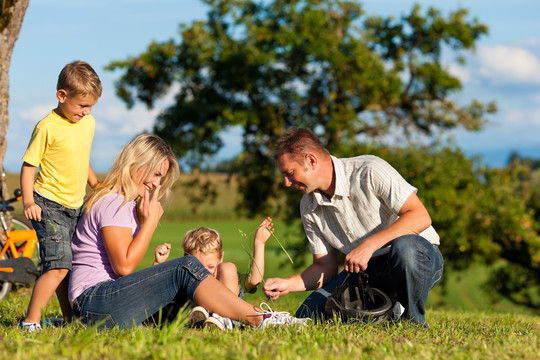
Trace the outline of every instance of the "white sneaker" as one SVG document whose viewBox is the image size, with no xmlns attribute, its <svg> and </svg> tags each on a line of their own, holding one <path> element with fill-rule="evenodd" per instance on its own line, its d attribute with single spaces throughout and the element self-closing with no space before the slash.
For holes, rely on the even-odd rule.
<svg viewBox="0 0 540 360">
<path fill-rule="evenodd" d="M 203 327 L 208 328 L 216 328 L 222 330 L 232 330 L 234 327 L 232 320 L 228 318 L 223 317 L 215 313 L 212 313 L 212 314 L 209 318 L 204 321 Z"/>
<path fill-rule="evenodd" d="M 191 311 L 187 318 L 187 322 L 190 327 L 201 327 L 204 323 L 209 317 L 209 312 L 208 314 L 207 310 L 200 306 L 195 306 Z"/>
<path fill-rule="evenodd" d="M 265 328 L 271 326 L 278 326 L 305 325 L 311 319 L 307 318 L 297 318 L 292 316 L 287 312 L 278 312 L 271 309 L 267 303 L 261 303 L 260 308 L 262 310 L 263 317 L 263 321 L 259 324 L 259 328 Z"/>
<path fill-rule="evenodd" d="M 19 325 L 19 328 L 29 333 L 37 333 L 41 331 L 42 329 L 41 325 L 40 324 L 35 322 L 29 323 L 22 321 L 21 321 Z"/>
</svg>

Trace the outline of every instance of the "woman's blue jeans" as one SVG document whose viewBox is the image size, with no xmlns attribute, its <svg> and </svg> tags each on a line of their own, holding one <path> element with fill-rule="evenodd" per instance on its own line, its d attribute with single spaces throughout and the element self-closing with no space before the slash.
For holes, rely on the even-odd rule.
<svg viewBox="0 0 540 360">
<path fill-rule="evenodd" d="M 114 280 L 102 282 L 86 290 L 73 301 L 73 315 L 84 323 L 92 326 L 96 325 L 101 328 L 111 328 L 117 326 L 122 329 L 140 325 L 148 318 L 166 306 L 172 304 L 184 304 L 188 300 L 193 300 L 196 289 L 205 278 L 210 274 L 204 266 L 193 256 L 185 256 L 152 266 Z"/>
<path fill-rule="evenodd" d="M 406 309 L 402 317 L 416 323 L 426 325 L 425 316 L 425 305 L 429 292 L 441 279 L 443 271 L 443 258 L 437 246 L 430 243 L 420 235 L 405 235 L 394 240 L 391 244 L 389 253 L 376 258 L 371 259 L 365 272 L 369 275 L 369 286 L 383 290 L 394 302 L 398 302 Z M 324 309 L 327 297 L 343 282 L 347 274 L 343 271 L 322 288 L 311 293 L 296 312 L 296 317 L 324 317 Z"/>
</svg>

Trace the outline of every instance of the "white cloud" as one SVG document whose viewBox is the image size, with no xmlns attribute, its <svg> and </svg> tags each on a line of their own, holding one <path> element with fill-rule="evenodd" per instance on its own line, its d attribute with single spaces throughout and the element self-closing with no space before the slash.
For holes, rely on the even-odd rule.
<svg viewBox="0 0 540 360">
<path fill-rule="evenodd" d="M 155 118 L 158 112 L 157 110 L 148 111 L 144 106 L 136 106 L 133 108 L 128 110 L 122 103 L 113 101 L 106 104 L 102 104 L 92 113 L 96 119 L 96 134 L 104 133 L 109 134 L 114 133 L 120 135 L 134 135 L 146 131 L 150 131 L 154 123 Z"/>
<path fill-rule="evenodd" d="M 500 83 L 540 83 L 540 59 L 528 49 L 520 47 L 497 45 L 495 46 L 486 46 L 479 49 L 478 54 L 478 59 L 480 62 L 480 73 L 485 77 L 489 78 L 495 82 Z"/>
<path fill-rule="evenodd" d="M 470 81 L 471 79 L 471 75 L 469 69 L 457 64 L 449 64 L 448 66 L 448 70 L 450 74 L 458 78 L 461 82 L 466 83 Z"/>
<path fill-rule="evenodd" d="M 28 108 L 22 108 L 18 111 L 14 111 L 11 116 L 12 121 L 21 121 L 27 125 L 33 127 L 37 122 L 45 117 L 54 107 L 54 103 L 53 105 L 49 104 L 38 104 Z"/>
</svg>

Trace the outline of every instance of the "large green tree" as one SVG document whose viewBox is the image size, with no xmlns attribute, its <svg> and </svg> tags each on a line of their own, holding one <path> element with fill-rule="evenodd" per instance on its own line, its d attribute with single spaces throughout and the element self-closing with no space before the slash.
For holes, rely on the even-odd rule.
<svg viewBox="0 0 540 360">
<path fill-rule="evenodd" d="M 181 26 L 179 41 L 152 42 L 146 51 L 135 57 L 113 62 L 108 66 L 108 70 L 119 70 L 123 73 L 117 83 L 117 93 L 130 108 L 138 100 L 150 108 L 173 88 L 176 92 L 174 103 L 157 118 L 154 131 L 171 143 L 183 162 L 191 168 L 198 167 L 222 148 L 221 134 L 235 126 L 242 127 L 242 154 L 236 159 L 240 165 L 240 192 L 243 197 L 238 208 L 249 215 L 268 211 L 279 192 L 279 180 L 275 178 L 271 152 L 275 140 L 290 126 L 305 126 L 314 129 L 332 153 L 346 156 L 349 145 L 368 139 L 375 139 L 396 131 L 406 135 L 420 133 L 434 137 L 442 131 L 460 126 L 472 130 L 481 129 L 486 112 L 494 111 L 494 105 L 473 101 L 465 106 L 452 102 L 451 97 L 461 90 L 461 83 L 443 63 L 443 51 L 449 50 L 462 61 L 463 51 L 473 50 L 476 39 L 487 33 L 487 27 L 474 19 L 468 19 L 467 10 L 462 9 L 445 16 L 433 8 L 423 13 L 418 5 L 399 20 L 366 16 L 358 2 L 334 0 L 283 0 L 263 1 L 229 0 L 205 0 L 209 6 L 208 19 Z"/>
<path fill-rule="evenodd" d="M 432 217 L 433 225 L 441 237 L 441 250 L 445 257 L 445 271 L 462 270 L 473 264 L 484 264 L 491 270 L 486 285 L 487 292 L 496 298 L 502 296 L 519 305 L 540 309 L 540 221 L 539 171 L 532 171 L 529 159 L 514 159 L 504 168 L 488 168 L 481 165 L 477 159 L 469 159 L 459 150 L 446 147 L 442 148 L 431 146 L 427 147 L 386 148 L 359 148 L 359 152 L 373 153 L 386 159 L 418 189 L 418 193 Z"/>
<path fill-rule="evenodd" d="M 403 147 L 412 135 L 435 140 L 445 131 L 459 127 L 473 131 L 482 129 L 486 115 L 497 110 L 493 103 L 484 104 L 472 99 L 466 106 L 452 101 L 462 88 L 461 81 L 450 73 L 445 62 L 451 56 L 463 63 L 465 54 L 473 50 L 477 40 L 487 33 L 487 27 L 475 19 L 470 19 L 465 8 L 445 15 L 433 8 L 423 11 L 418 5 L 401 18 L 368 17 L 358 2 L 333 0 L 206 0 L 209 10 L 207 19 L 180 26 L 180 39 L 151 44 L 140 55 L 111 63 L 107 69 L 121 72 L 116 91 L 129 108 L 139 101 L 152 108 L 158 99 L 175 90 L 174 102 L 156 119 L 154 131 L 169 142 L 186 165 L 193 169 L 199 168 L 222 148 L 221 134 L 234 127 L 242 128 L 242 152 L 235 160 L 239 175 L 241 200 L 237 208 L 245 214 L 270 213 L 283 218 L 298 218 L 299 191 L 284 191 L 271 156 L 274 141 L 290 126 L 311 127 L 331 152 L 338 156 L 352 156 L 367 152 L 379 154 L 396 166 L 402 175 L 420 189 L 419 194 L 431 213 L 436 227 L 444 239 L 442 247 L 449 268 L 463 269 L 476 261 L 501 266 L 497 276 L 508 280 L 508 286 L 491 287 L 518 304 L 540 307 L 537 277 L 540 272 L 540 237 L 532 225 L 533 213 L 527 204 L 529 195 L 520 184 L 522 171 L 482 169 L 459 150 L 443 147 Z M 189 191 L 196 203 L 214 194 L 208 184 L 200 184 L 204 192 Z M 399 146 L 381 151 L 380 140 L 391 136 L 400 139 Z M 299 244 L 298 250 L 305 250 L 305 244 Z M 186 185 L 195 186 L 196 180 Z"/>
</svg>

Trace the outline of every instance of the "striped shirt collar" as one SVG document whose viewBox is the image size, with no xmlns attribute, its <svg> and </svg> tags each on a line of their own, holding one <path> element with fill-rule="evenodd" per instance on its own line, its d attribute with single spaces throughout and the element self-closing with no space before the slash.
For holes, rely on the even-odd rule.
<svg viewBox="0 0 540 360">
<path fill-rule="evenodd" d="M 316 190 L 308 194 L 304 195 L 306 202 L 308 208 L 313 211 L 319 206 L 334 206 L 333 203 L 336 196 L 341 198 L 349 196 L 350 184 L 349 177 L 346 175 L 343 162 L 339 159 L 331 155 L 333 165 L 333 169 L 335 177 L 335 189 L 334 196 L 329 200 L 324 196 L 320 190 Z"/>
</svg>

